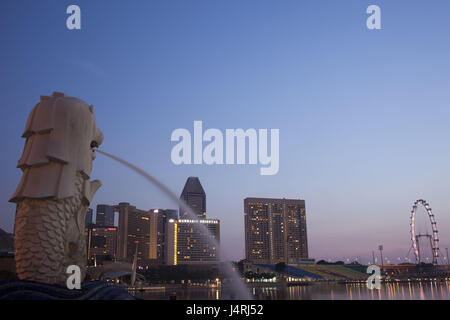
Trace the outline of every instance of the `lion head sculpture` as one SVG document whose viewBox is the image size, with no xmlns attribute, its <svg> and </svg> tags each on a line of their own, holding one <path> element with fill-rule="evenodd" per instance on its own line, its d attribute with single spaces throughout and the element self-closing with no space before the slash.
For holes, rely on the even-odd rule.
<svg viewBox="0 0 450 320">
<path fill-rule="evenodd" d="M 78 265 L 82 272 L 82 280 L 85 276 L 86 254 L 85 227 L 85 215 L 90 202 L 96 191 L 101 185 L 100 181 L 89 181 L 93 162 L 95 158 L 94 148 L 102 143 L 103 133 L 97 128 L 92 106 L 79 99 L 55 92 L 51 97 L 42 96 L 40 101 L 31 111 L 22 137 L 26 138 L 24 149 L 17 166 L 24 172 L 16 190 L 10 201 L 17 203 L 17 210 L 14 229 L 14 239 L 16 268 L 19 279 L 51 283 L 65 284 L 67 278 L 66 269 L 69 265 Z"/>
</svg>

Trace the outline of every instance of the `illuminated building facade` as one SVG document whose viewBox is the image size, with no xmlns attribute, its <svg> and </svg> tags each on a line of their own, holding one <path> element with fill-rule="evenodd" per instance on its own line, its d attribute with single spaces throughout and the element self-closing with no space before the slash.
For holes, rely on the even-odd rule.
<svg viewBox="0 0 450 320">
<path fill-rule="evenodd" d="M 151 209 L 150 212 L 150 248 L 149 259 L 151 259 L 153 263 L 160 265 L 167 264 L 168 255 L 167 254 L 167 246 L 168 228 L 169 220 L 178 219 L 178 213 L 176 210 L 166 209 Z"/>
<path fill-rule="evenodd" d="M 167 249 L 167 255 L 168 257 L 167 264 L 171 265 L 192 264 L 217 264 L 220 260 L 219 248 L 209 241 L 210 237 L 205 229 L 202 225 L 207 229 L 213 238 L 220 242 L 220 221 L 216 219 L 200 219 L 196 220 L 184 219 L 170 219 L 168 224 Z"/>
<path fill-rule="evenodd" d="M 137 257 L 138 265 L 148 265 L 150 263 L 150 234 L 151 230 L 150 225 L 150 212 L 144 210 L 140 210 L 126 202 L 120 202 L 114 209 L 119 213 L 117 258 L 123 261 L 132 262 L 137 249 Z"/>
<path fill-rule="evenodd" d="M 246 259 L 251 262 L 258 263 L 275 263 L 284 262 L 288 264 L 293 264 L 300 263 L 304 260 L 308 259 L 308 247 L 307 242 L 306 219 L 305 200 L 287 199 L 251 198 L 245 198 L 244 203 L 245 237 L 245 243 Z"/>
<path fill-rule="evenodd" d="M 95 227 L 87 228 L 87 233 L 88 265 L 102 264 L 103 261 L 107 260 L 112 261 L 116 259 L 117 249 L 117 228 L 111 227 Z"/>
<path fill-rule="evenodd" d="M 217 263 L 220 261 L 219 248 L 215 245 L 210 243 L 205 227 L 217 241 L 220 241 L 220 221 L 216 219 L 206 219 L 206 195 L 198 177 L 188 177 L 180 197 L 195 211 L 196 215 L 194 220 L 188 218 L 187 213 L 183 212 L 179 217 L 177 210 L 164 209 L 140 210 L 126 202 L 122 202 L 114 206 L 103 205 L 96 210 L 105 213 L 105 219 L 96 220 L 105 225 L 108 216 L 113 217 L 118 213 L 117 248 L 116 256 L 118 260 L 132 262 L 136 251 L 138 266 L 146 267 L 150 265 L 205 264 Z"/>
<path fill-rule="evenodd" d="M 220 261 L 219 248 L 211 241 L 210 237 L 215 238 L 218 244 L 220 241 L 220 221 L 216 219 L 206 219 L 206 194 L 202 186 L 198 177 L 189 177 L 186 182 L 181 194 L 180 198 L 190 206 L 196 215 L 196 217 L 190 217 L 181 207 L 179 219 L 168 219 L 166 243 L 167 243 L 167 264 L 171 265 L 190 264 L 216 264 Z"/>
</svg>

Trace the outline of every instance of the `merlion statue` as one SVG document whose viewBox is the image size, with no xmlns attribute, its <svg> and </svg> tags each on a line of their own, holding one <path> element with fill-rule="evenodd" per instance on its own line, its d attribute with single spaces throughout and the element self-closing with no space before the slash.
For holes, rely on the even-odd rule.
<svg viewBox="0 0 450 320">
<path fill-rule="evenodd" d="M 22 137 L 26 139 L 23 153 L 17 165 L 23 172 L 20 182 L 10 201 L 18 204 L 14 228 L 14 246 L 17 275 L 20 280 L 30 280 L 42 283 L 65 285 L 67 277 L 66 270 L 69 265 L 78 265 L 81 270 L 81 280 L 85 278 L 86 252 L 85 229 L 85 215 L 93 195 L 101 185 L 100 181 L 90 181 L 90 175 L 95 154 L 93 149 L 102 143 L 103 133 L 97 128 L 92 106 L 79 99 L 55 92 L 52 96 L 42 96 L 39 103 L 31 111 Z"/>
</svg>

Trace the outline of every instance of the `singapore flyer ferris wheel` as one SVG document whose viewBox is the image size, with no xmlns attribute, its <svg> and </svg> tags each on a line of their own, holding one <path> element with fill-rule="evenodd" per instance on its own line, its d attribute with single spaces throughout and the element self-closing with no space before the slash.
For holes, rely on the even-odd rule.
<svg viewBox="0 0 450 320">
<path fill-rule="evenodd" d="M 415 202 L 412 209 L 411 214 L 411 232 L 412 248 L 413 248 L 417 263 L 421 263 L 421 256 L 420 243 L 419 241 L 421 237 L 426 237 L 430 242 L 430 246 L 432 249 L 432 264 L 438 264 L 439 252 L 439 244 L 438 231 L 436 221 L 433 213 L 431 208 L 425 200 L 421 199 Z M 431 225 L 432 235 L 426 234 L 425 235 L 416 233 L 415 224 L 415 219 L 416 213 L 418 206 L 423 206 L 426 210 L 430 220 Z"/>
</svg>

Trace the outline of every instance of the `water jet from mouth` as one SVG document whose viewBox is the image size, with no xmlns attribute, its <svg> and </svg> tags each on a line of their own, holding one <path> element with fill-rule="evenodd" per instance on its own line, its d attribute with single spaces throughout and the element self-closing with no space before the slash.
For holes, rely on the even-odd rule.
<svg viewBox="0 0 450 320">
<path fill-rule="evenodd" d="M 122 164 L 145 178 L 163 192 L 169 198 L 177 203 L 184 211 L 188 213 L 189 218 L 193 220 L 198 220 L 198 218 L 194 211 L 181 199 L 180 199 L 169 189 L 165 185 L 145 171 L 139 168 L 125 160 L 106 152 L 97 149 L 93 149 L 94 151 L 104 155 Z M 236 271 L 234 271 L 231 262 L 225 260 L 223 267 L 224 274 L 231 280 L 230 283 L 233 293 L 235 299 L 251 300 L 252 298 L 247 288 Z M 219 244 L 212 234 L 204 224 L 199 223 L 199 228 L 202 229 L 202 233 L 207 235 L 209 244 L 219 249 Z"/>
</svg>

